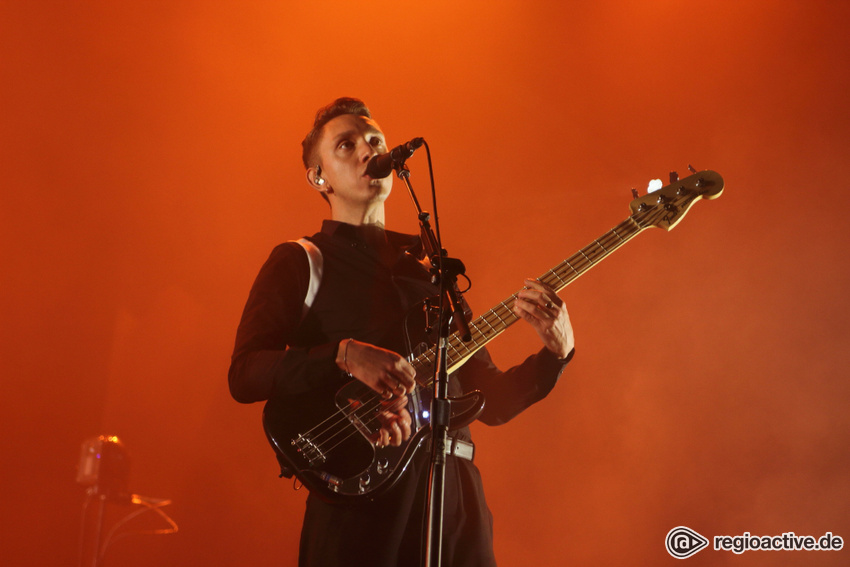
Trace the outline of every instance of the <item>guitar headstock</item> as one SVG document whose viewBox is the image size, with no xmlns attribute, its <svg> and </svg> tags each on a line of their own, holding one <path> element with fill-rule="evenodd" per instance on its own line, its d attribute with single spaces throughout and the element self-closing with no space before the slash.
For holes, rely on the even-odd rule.
<svg viewBox="0 0 850 567">
<path fill-rule="evenodd" d="M 704 170 L 677 181 L 644 196 L 633 200 L 630 206 L 633 213 L 632 219 L 644 229 L 652 226 L 662 228 L 669 231 L 681 220 L 695 201 L 699 199 L 714 199 L 720 196 L 724 188 L 724 181 L 718 173 L 710 170 Z"/>
</svg>

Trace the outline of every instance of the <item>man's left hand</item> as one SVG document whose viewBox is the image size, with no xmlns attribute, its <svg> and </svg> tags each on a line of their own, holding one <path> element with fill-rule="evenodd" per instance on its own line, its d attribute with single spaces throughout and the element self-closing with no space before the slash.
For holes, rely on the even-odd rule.
<svg viewBox="0 0 850 567">
<path fill-rule="evenodd" d="M 574 336 L 568 312 L 564 303 L 550 287 L 537 280 L 527 279 L 524 287 L 517 295 L 517 299 L 514 304 L 514 314 L 531 324 L 543 342 L 545 347 L 562 359 L 567 357 L 574 347 Z"/>
</svg>

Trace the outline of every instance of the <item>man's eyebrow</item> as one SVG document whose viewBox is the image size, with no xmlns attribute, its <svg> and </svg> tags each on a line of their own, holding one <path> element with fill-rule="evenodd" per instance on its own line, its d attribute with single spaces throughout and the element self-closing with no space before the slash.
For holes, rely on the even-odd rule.
<svg viewBox="0 0 850 567">
<path fill-rule="evenodd" d="M 352 136 L 357 132 L 353 129 L 352 129 L 342 132 L 333 138 L 333 141 L 335 145 L 337 143 L 341 140 Z"/>
<path fill-rule="evenodd" d="M 335 146 L 337 144 L 342 140 L 353 136 L 359 133 L 357 129 L 350 129 L 340 133 L 332 139 Z M 383 132 L 377 128 L 372 126 L 368 126 L 365 133 L 370 134 L 376 134 L 382 137 L 384 136 Z"/>
</svg>

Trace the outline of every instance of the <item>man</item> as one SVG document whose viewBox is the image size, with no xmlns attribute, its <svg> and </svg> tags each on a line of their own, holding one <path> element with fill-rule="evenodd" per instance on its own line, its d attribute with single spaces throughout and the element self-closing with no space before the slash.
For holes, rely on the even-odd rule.
<svg viewBox="0 0 850 567">
<path fill-rule="evenodd" d="M 391 191 L 392 177 L 373 179 L 364 173 L 371 156 L 388 151 L 384 135 L 364 104 L 356 99 L 342 98 L 318 111 L 313 128 L 302 144 L 307 183 L 330 204 L 330 218 L 311 239 L 321 252 L 323 267 L 322 281 L 308 310 L 304 306 L 311 280 L 309 253 L 295 241 L 276 247 L 254 283 L 239 327 L 229 375 L 230 390 L 235 399 L 245 403 L 272 399 L 295 400 L 332 399 L 336 390 L 354 378 L 385 398 L 379 429 L 370 440 L 377 446 L 399 445 L 411 437 L 411 416 L 406 407 L 415 386 L 415 370 L 405 357 L 404 320 L 413 305 L 436 292 L 421 261 L 423 254 L 420 238 L 385 230 L 384 203 Z M 428 452 L 419 451 L 394 487 L 374 499 L 330 503 L 311 493 L 308 497 L 301 539 L 300 566 L 416 566 L 420 563 Z M 565 305 L 551 289 L 535 280 L 527 280 L 515 303 L 514 313 L 532 325 L 544 344 L 542 350 L 506 372 L 499 371 L 482 348 L 452 377 L 450 394 L 480 389 L 487 401 L 480 419 L 489 425 L 503 423 L 548 394 L 573 352 L 574 337 Z M 492 521 L 471 452 L 447 456 L 442 560 L 445 566 L 493 566 Z M 468 427 L 450 433 L 455 442 L 472 446 Z"/>
</svg>

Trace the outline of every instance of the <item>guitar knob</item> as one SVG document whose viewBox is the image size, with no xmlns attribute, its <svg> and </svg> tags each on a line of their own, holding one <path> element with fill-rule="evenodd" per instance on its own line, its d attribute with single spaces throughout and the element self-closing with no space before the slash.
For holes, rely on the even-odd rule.
<svg viewBox="0 0 850 567">
<path fill-rule="evenodd" d="M 371 479 L 368 473 L 366 473 L 360 476 L 359 483 L 359 488 L 361 493 L 365 492 L 371 481 Z"/>
<path fill-rule="evenodd" d="M 378 474 L 384 475 L 388 470 L 389 466 L 389 462 L 386 457 L 382 457 L 378 459 L 376 467 Z"/>
</svg>

